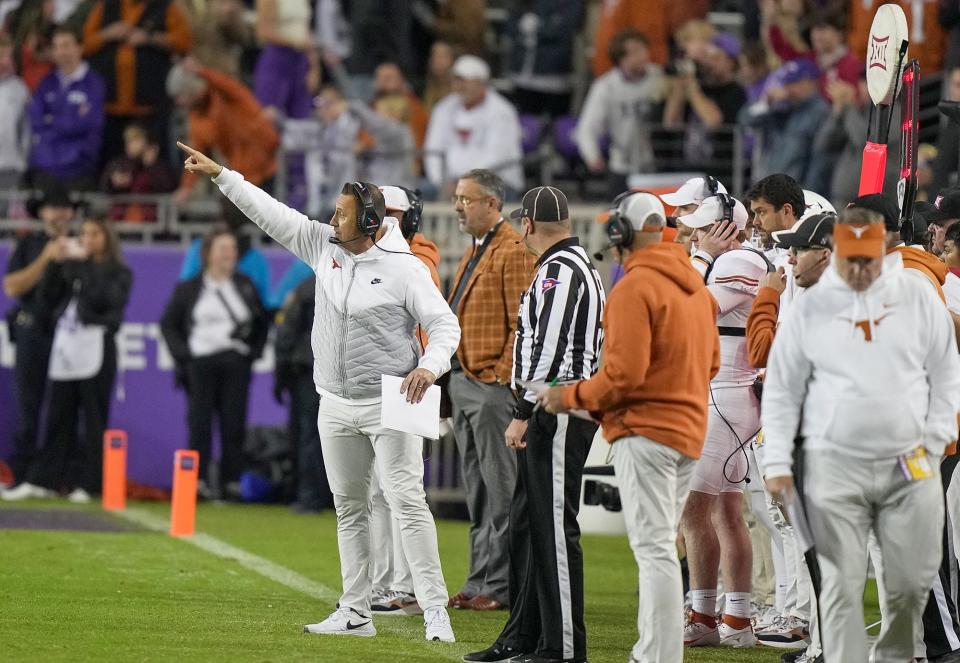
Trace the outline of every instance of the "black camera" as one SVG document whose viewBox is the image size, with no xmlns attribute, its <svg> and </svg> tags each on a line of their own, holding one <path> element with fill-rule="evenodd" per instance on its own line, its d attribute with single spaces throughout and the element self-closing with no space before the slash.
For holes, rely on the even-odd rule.
<svg viewBox="0 0 960 663">
<path fill-rule="evenodd" d="M 585 505 L 596 506 L 602 506 L 605 510 L 613 512 L 618 512 L 622 510 L 621 500 L 619 491 L 616 486 L 601 481 L 589 480 L 584 481 L 584 491 L 583 500 Z"/>
<path fill-rule="evenodd" d="M 236 324 L 230 336 L 230 338 L 249 345 L 252 339 L 253 333 L 253 325 L 251 321 L 245 321 Z"/>
</svg>

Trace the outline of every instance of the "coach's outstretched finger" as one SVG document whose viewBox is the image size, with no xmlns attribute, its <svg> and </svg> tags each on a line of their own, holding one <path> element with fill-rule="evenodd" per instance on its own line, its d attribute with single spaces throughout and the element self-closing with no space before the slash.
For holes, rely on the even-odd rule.
<svg viewBox="0 0 960 663">
<path fill-rule="evenodd" d="M 188 172 L 200 173 L 211 177 L 215 177 L 219 175 L 223 168 L 221 165 L 199 151 L 179 141 L 178 140 L 177 146 L 189 155 L 183 165 Z"/>
</svg>

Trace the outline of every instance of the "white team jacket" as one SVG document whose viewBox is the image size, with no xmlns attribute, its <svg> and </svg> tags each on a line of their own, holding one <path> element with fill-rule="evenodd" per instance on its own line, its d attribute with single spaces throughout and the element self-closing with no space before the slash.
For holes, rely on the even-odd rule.
<svg viewBox="0 0 960 663">
<path fill-rule="evenodd" d="M 357 256 L 329 241 L 334 234 L 332 226 L 314 221 L 277 201 L 235 172 L 225 168 L 214 180 L 224 194 L 269 235 L 313 268 L 317 276 L 315 314 L 312 336 L 315 384 L 320 395 L 343 403 L 370 404 L 380 401 L 382 374 L 403 377 L 419 365 L 439 377 L 450 368 L 450 359 L 459 345 L 460 329 L 457 319 L 433 282 L 425 265 L 410 252 L 395 220 L 388 218 L 384 223 L 387 230 L 376 246 Z M 429 343 L 422 356 L 415 332 L 418 323 L 429 334 Z"/>
<path fill-rule="evenodd" d="M 943 303 L 925 281 L 925 276 L 904 269 L 898 252 L 885 257 L 882 274 L 864 293 L 855 293 L 841 279 L 832 264 L 818 283 L 796 300 L 777 331 L 768 364 L 762 403 L 762 421 L 766 447 L 761 469 L 766 477 L 791 476 L 791 456 L 798 428 L 807 451 L 831 449 L 864 459 L 885 459 L 904 454 L 922 444 L 934 458 L 943 455 L 945 446 L 957 437 L 957 412 L 960 407 L 960 365 L 953 323 Z"/>
</svg>

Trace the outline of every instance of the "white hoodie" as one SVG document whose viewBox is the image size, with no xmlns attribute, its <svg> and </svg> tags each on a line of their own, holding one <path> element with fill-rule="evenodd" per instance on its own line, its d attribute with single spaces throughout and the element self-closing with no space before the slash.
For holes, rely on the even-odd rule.
<svg viewBox="0 0 960 663">
<path fill-rule="evenodd" d="M 843 282 L 833 264 L 805 296 L 795 300 L 788 316 L 782 321 L 774 341 L 767 370 L 762 403 L 762 421 L 766 448 L 761 468 L 766 477 L 790 476 L 795 436 L 800 433 L 807 451 L 830 449 L 863 459 L 885 459 L 902 455 L 922 444 L 934 458 L 943 455 L 945 446 L 957 437 L 957 412 L 960 408 L 960 357 L 957 353 L 953 323 L 944 305 L 921 276 L 904 269 L 899 253 L 886 256 L 881 275 L 865 292 L 856 293 Z"/>
<path fill-rule="evenodd" d="M 339 402 L 360 405 L 380 402 L 382 374 L 404 377 L 416 367 L 425 368 L 438 377 L 450 369 L 450 359 L 459 345 L 460 329 L 457 319 L 435 285 L 426 267 L 411 253 L 396 221 L 389 217 L 384 221 L 385 233 L 373 247 L 358 256 L 329 241 L 335 234 L 330 225 L 314 221 L 277 201 L 233 171 L 225 169 L 213 180 L 233 203 L 273 238 L 314 269 L 317 277 L 315 313 L 312 340 L 314 359 L 314 380 L 319 394 Z M 417 323 L 429 334 L 429 343 L 420 357 L 420 345 L 415 334 Z"/>
</svg>

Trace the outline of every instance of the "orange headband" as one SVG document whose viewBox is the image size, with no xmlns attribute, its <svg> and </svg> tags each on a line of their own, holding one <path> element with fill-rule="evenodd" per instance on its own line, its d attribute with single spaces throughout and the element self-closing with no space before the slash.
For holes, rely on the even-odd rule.
<svg viewBox="0 0 960 663">
<path fill-rule="evenodd" d="M 856 257 L 879 258 L 883 257 L 885 253 L 886 232 L 884 225 L 880 223 L 861 225 L 837 223 L 832 230 L 836 256 L 841 257 Z"/>
</svg>

